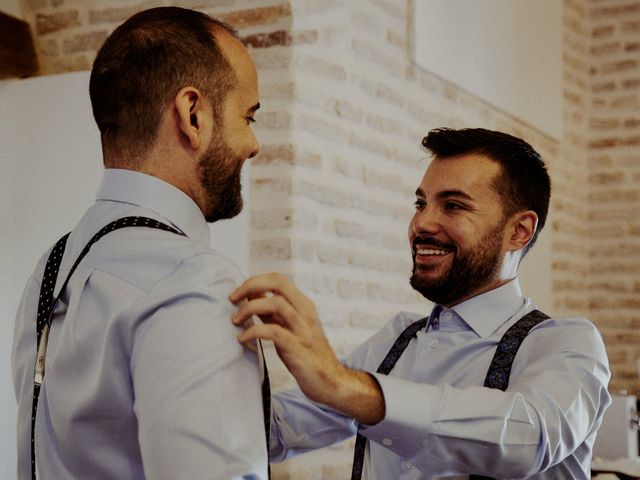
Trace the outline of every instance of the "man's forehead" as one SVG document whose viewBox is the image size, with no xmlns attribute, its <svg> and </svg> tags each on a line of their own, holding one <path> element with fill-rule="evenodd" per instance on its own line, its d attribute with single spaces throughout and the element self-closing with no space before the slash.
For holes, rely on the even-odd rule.
<svg viewBox="0 0 640 480">
<path fill-rule="evenodd" d="M 239 39 L 230 33 L 223 29 L 217 29 L 214 33 L 217 42 L 223 54 L 240 79 L 247 76 L 252 77 L 257 77 L 255 65 L 251 56 L 246 48 Z"/>
<path fill-rule="evenodd" d="M 444 158 L 434 158 L 426 169 L 419 188 L 423 194 L 435 194 L 442 191 L 459 191 L 471 194 L 475 192 L 480 193 L 484 190 L 492 187 L 493 182 L 500 171 L 499 163 L 483 155 L 471 154 Z"/>
<path fill-rule="evenodd" d="M 230 94 L 234 98 L 239 102 L 241 108 L 247 110 L 247 113 L 252 113 L 259 108 L 259 97 L 257 71 L 254 62 L 245 46 L 236 37 L 225 31 L 221 31 L 216 37 L 222 51 L 234 72 L 236 79 L 235 84 Z"/>
</svg>

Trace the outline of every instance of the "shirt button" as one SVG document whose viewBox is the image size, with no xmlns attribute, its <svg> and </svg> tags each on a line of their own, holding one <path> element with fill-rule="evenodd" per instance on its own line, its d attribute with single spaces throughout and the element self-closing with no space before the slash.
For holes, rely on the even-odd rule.
<svg viewBox="0 0 640 480">
<path fill-rule="evenodd" d="M 435 339 L 431 341 L 430 345 L 432 349 L 437 349 L 439 346 L 439 341 L 436 339 Z"/>
<path fill-rule="evenodd" d="M 408 461 L 404 463 L 404 467 L 409 470 L 413 468 L 413 464 L 409 461 Z"/>
<path fill-rule="evenodd" d="M 385 438 L 382 440 L 382 444 L 386 446 L 389 446 L 393 445 L 393 440 L 389 438 Z"/>
<path fill-rule="evenodd" d="M 451 320 L 452 316 L 452 313 L 448 311 L 443 314 L 443 316 L 444 320 L 448 320 L 447 321 Z"/>
</svg>

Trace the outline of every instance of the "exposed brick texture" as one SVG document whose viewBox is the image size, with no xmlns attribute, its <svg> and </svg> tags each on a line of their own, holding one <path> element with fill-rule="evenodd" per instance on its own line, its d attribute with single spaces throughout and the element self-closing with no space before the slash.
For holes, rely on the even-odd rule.
<svg viewBox="0 0 640 480">
<path fill-rule="evenodd" d="M 640 166 L 640 123 L 638 117 L 640 102 L 640 63 L 638 59 L 638 34 L 640 30 L 640 3 L 636 1 L 616 1 L 604 6 L 593 2 L 591 16 L 594 48 L 603 48 L 604 43 L 619 42 L 620 49 L 591 58 L 593 86 L 609 83 L 610 88 L 593 90 L 593 115 L 599 119 L 592 124 L 589 156 L 592 169 L 589 178 L 589 217 L 594 239 L 590 251 L 592 261 L 589 276 L 590 316 L 597 322 L 604 335 L 613 372 L 610 390 L 614 392 L 623 389 L 639 395 L 637 361 L 640 356 L 640 340 L 636 334 L 640 308 L 635 289 L 640 268 L 640 239 L 637 234 L 639 204 L 638 185 Z M 597 31 L 612 31 L 608 40 L 595 40 Z"/>
<path fill-rule="evenodd" d="M 71 10 L 69 11 L 63 11 L 50 14 L 37 14 L 35 27 L 37 35 L 44 35 L 49 33 L 67 29 L 81 25 L 79 18 L 79 14 L 77 10 Z"/>
<path fill-rule="evenodd" d="M 627 0 L 564 0 L 564 64 L 565 136 L 559 142 L 411 63 L 410 0 L 182 0 L 174 3 L 202 10 L 234 25 L 253 55 L 259 72 L 262 105 L 256 130 L 263 148 L 250 169 L 251 223 L 251 267 L 253 271 L 279 270 L 292 278 L 316 303 L 337 354 L 344 355 L 401 309 L 427 312 L 430 306 L 408 287 L 410 260 L 405 237 L 413 200 L 412 194 L 427 164 L 419 147 L 422 134 L 435 126 L 484 126 L 520 135 L 537 147 L 549 165 L 554 191 L 548 225 L 552 246 L 552 279 L 554 314 L 589 316 L 603 333 L 614 374 L 610 388 L 613 393 L 623 389 L 640 395 L 636 361 L 640 356 L 640 219 L 640 114 L 640 1 Z M 22 0 L 23 14 L 34 30 L 44 74 L 88 68 L 101 41 L 118 23 L 137 10 L 165 3 L 155 0 L 125 6 L 112 0 L 49 2 L 42 0 Z M 274 467 L 274 479 L 323 479 L 348 478 L 351 441 Z M 275 389 L 293 383 L 272 350 L 267 351 Z"/>
<path fill-rule="evenodd" d="M 97 51 L 108 36 L 108 32 L 103 30 L 104 31 L 96 31 L 83 34 L 79 34 L 64 40 L 63 45 L 63 53 L 68 54 L 90 51 L 91 52 L 97 52 Z"/>
</svg>

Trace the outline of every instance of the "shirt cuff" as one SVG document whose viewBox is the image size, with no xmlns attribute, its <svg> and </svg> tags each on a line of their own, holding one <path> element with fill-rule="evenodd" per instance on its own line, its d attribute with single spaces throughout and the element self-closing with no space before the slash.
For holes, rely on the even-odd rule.
<svg viewBox="0 0 640 480">
<path fill-rule="evenodd" d="M 404 457 L 409 457 L 416 452 L 424 449 L 428 434 L 433 425 L 435 409 L 442 395 L 441 389 L 436 386 L 417 383 L 376 373 L 372 374 L 379 384 L 385 400 L 385 418 L 374 426 L 361 425 L 360 432 L 370 440 L 380 444 Z"/>
</svg>

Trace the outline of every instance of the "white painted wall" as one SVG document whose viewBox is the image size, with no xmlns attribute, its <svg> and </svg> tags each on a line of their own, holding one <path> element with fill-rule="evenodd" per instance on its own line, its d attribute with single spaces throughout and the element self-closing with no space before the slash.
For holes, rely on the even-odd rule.
<svg viewBox="0 0 640 480">
<path fill-rule="evenodd" d="M 2 12 L 17 18 L 22 18 L 20 6 L 18 0 L 0 0 L 0 12 Z"/>
<path fill-rule="evenodd" d="M 92 117 L 88 92 L 88 72 L 82 72 L 20 80 L 0 81 L 0 168 L 3 173 L 0 191 L 0 220 L 3 228 L 0 240 L 0 386 L 0 479 L 9 480 L 15 477 L 15 418 L 16 412 L 10 367 L 11 341 L 15 314 L 23 287 L 35 264 L 45 250 L 63 234 L 72 228 L 89 205 L 93 202 L 102 171 L 102 164 L 98 131 Z M 234 259 L 244 272 L 248 272 L 248 214 L 244 213 L 234 219 L 210 227 L 216 248 Z M 243 211 L 248 213 L 248 200 Z"/>
<path fill-rule="evenodd" d="M 556 0 L 415 0 L 415 62 L 424 68 L 476 95 L 502 110 L 518 118 L 557 139 L 563 139 L 562 44 L 562 19 L 564 2 Z"/>
</svg>

